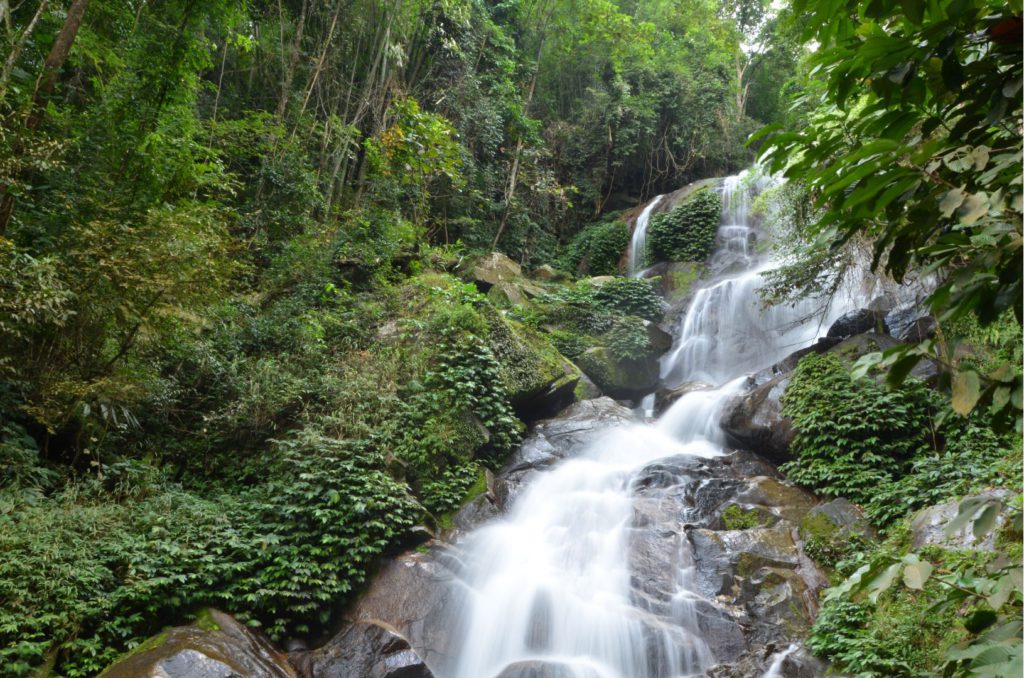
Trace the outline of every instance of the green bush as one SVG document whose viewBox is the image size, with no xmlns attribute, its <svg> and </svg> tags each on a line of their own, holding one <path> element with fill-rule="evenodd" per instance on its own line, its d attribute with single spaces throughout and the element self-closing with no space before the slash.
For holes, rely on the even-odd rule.
<svg viewBox="0 0 1024 678">
<path fill-rule="evenodd" d="M 617 360 L 623 360 L 640 359 L 647 355 L 651 348 L 648 334 L 643 319 L 631 316 L 627 316 L 617 320 L 604 338 L 605 343 L 612 356 Z"/>
<path fill-rule="evenodd" d="M 717 192 L 709 189 L 702 189 L 696 193 L 686 202 L 670 211 L 657 214 L 652 217 L 648 227 L 647 252 L 649 261 L 687 261 L 700 262 L 707 258 L 711 252 L 721 220 L 722 202 Z"/>
<path fill-rule="evenodd" d="M 616 278 L 602 284 L 593 292 L 593 299 L 599 304 L 609 310 L 654 321 L 659 320 L 663 315 L 661 298 L 655 289 L 652 281 L 644 279 L 624 278 Z"/>
<path fill-rule="evenodd" d="M 614 214 L 603 221 L 586 227 L 572 238 L 558 268 L 582 274 L 587 274 L 592 276 L 617 274 L 620 270 L 620 261 L 629 243 L 629 234 L 627 225 Z"/>
<path fill-rule="evenodd" d="M 791 479 L 828 496 L 841 496 L 863 506 L 872 523 L 883 527 L 915 509 L 961 495 L 969 490 L 1006 482 L 1004 478 L 1013 477 L 1019 460 L 1012 436 L 998 435 L 971 419 L 943 415 L 941 397 L 920 382 L 911 380 L 898 390 L 889 390 L 869 379 L 854 380 L 840 358 L 827 354 L 808 356 L 801 360 L 783 397 L 783 414 L 792 418 L 796 435 L 791 448 L 795 459 L 781 468 Z"/>
</svg>

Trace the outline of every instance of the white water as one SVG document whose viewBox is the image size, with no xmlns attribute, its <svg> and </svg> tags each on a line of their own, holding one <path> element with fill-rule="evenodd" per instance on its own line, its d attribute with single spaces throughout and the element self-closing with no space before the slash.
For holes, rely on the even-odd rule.
<svg viewBox="0 0 1024 678">
<path fill-rule="evenodd" d="M 750 247 L 755 230 L 748 219 L 748 202 L 741 176 L 724 182 L 725 209 L 718 247 L 709 267 L 722 273 L 697 293 L 683 323 L 674 349 L 663 361 L 663 372 L 669 384 L 698 379 L 720 385 L 714 390 L 687 392 L 653 425 L 628 425 L 610 431 L 584 452 L 537 476 L 504 518 L 473 533 L 467 541 L 461 582 L 467 601 L 463 616 L 465 630 L 452 673 L 442 678 L 494 678 L 512 663 L 533 659 L 562 663 L 576 678 L 677 678 L 700 675 L 717 663 L 697 626 L 697 604 L 710 605 L 696 593 L 691 547 L 684 537 L 677 555 L 670 619 L 647 612 L 634 597 L 628 556 L 634 510 L 630 479 L 646 465 L 657 459 L 682 454 L 708 457 L 722 454 L 724 441 L 718 422 L 723 404 L 743 386 L 745 373 L 766 366 L 813 340 L 820 333 L 818 321 L 790 327 L 803 309 L 761 310 L 756 296 L 761 272 L 771 265 Z M 660 197 L 647 206 L 637 222 L 648 216 Z M 631 250 L 631 262 L 643 261 Z"/>
<path fill-rule="evenodd" d="M 632 277 L 638 277 L 641 273 L 646 254 L 647 230 L 651 214 L 665 196 L 659 194 L 645 206 L 637 218 L 631 239 L 628 257 L 628 274 Z"/>
<path fill-rule="evenodd" d="M 765 673 L 763 674 L 762 678 L 784 678 L 781 671 L 783 663 L 788 656 L 797 650 L 799 646 L 796 644 L 791 644 L 784 650 L 773 655 L 772 662 Z"/>
<path fill-rule="evenodd" d="M 783 305 L 763 308 L 758 293 L 764 282 L 763 274 L 778 265 L 766 255 L 758 253 L 753 243 L 758 231 L 749 218 L 750 190 L 746 183 L 755 183 L 754 191 L 763 188 L 767 180 L 751 180 L 744 174 L 724 179 L 722 224 L 718 232 L 716 249 L 707 266 L 715 275 L 708 285 L 697 291 L 686 313 L 672 350 L 662 361 L 662 379 L 670 387 L 697 380 L 718 385 L 733 377 L 769 366 L 824 334 L 832 322 L 849 309 L 853 294 L 830 307 L 823 317 L 819 311 L 820 301 L 811 298 L 795 306 Z"/>
</svg>

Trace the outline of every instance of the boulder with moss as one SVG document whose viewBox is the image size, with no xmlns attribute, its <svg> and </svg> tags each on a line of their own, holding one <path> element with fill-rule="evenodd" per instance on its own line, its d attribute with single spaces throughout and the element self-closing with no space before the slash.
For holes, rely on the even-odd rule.
<svg viewBox="0 0 1024 678">
<path fill-rule="evenodd" d="M 493 252 L 476 261 L 472 266 L 469 273 L 470 278 L 482 292 L 487 292 L 493 286 L 499 283 L 513 281 L 522 276 L 522 269 L 520 265 L 505 255 L 498 252 Z"/>
<path fill-rule="evenodd" d="M 202 611 L 194 624 L 169 629 L 151 638 L 124 656 L 100 674 L 100 678 L 261 678 L 295 678 L 296 674 L 282 653 L 278 652 L 263 636 L 243 625 L 229 615 L 214 609 Z"/>
<path fill-rule="evenodd" d="M 512 404 L 519 416 L 528 421 L 552 415 L 571 404 L 575 399 L 575 389 L 581 377 L 581 371 L 560 353 L 546 338 L 536 331 L 504 316 L 493 308 L 487 308 L 484 312 L 488 326 L 488 344 L 501 365 L 500 377 L 510 395 Z"/>
<path fill-rule="evenodd" d="M 620 399 L 633 399 L 642 397 L 656 388 L 660 379 L 659 365 L 656 359 L 646 358 L 617 360 L 608 347 L 600 346 L 585 350 L 576 360 L 580 368 L 604 393 Z"/>
</svg>

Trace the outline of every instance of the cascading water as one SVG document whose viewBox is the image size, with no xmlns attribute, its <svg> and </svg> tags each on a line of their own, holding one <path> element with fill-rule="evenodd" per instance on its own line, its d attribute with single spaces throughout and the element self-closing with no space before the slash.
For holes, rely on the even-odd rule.
<svg viewBox="0 0 1024 678">
<path fill-rule="evenodd" d="M 718 388 L 686 393 L 653 425 L 623 425 L 602 434 L 588 450 L 537 476 L 503 518 L 471 534 L 465 541 L 459 586 L 466 606 L 462 615 L 463 632 L 450 674 L 438 673 L 445 678 L 491 678 L 522 674 L 523 663 L 538 660 L 559 667 L 559 673 L 541 674 L 587 678 L 675 678 L 700 675 L 717 662 L 698 625 L 698 611 L 716 605 L 698 595 L 690 540 L 679 538 L 668 605 L 656 607 L 639 591 L 630 560 L 631 534 L 636 530 L 634 483 L 640 470 L 655 460 L 682 455 L 707 458 L 723 455 L 724 437 L 717 423 L 724 403 L 742 388 L 745 373 L 762 367 L 812 341 L 819 333 L 819 319 L 798 323 L 809 308 L 761 310 L 757 295 L 762 273 L 771 265 L 753 247 L 755 231 L 748 217 L 749 188 L 742 175 L 725 180 L 723 221 L 715 254 L 708 267 L 716 276 L 695 295 L 679 332 L 674 350 L 662 362 L 667 383 L 704 380 Z M 660 196 L 639 215 L 637 230 L 644 226 Z M 641 260 L 642 244 L 630 250 L 631 271 Z M 677 517 L 671 534 L 685 534 L 686 515 Z"/>
<path fill-rule="evenodd" d="M 647 231 L 648 225 L 652 212 L 660 203 L 665 195 L 658 195 L 645 206 L 637 218 L 630 243 L 627 268 L 630 277 L 638 277 L 642 272 L 646 253 Z"/>
</svg>

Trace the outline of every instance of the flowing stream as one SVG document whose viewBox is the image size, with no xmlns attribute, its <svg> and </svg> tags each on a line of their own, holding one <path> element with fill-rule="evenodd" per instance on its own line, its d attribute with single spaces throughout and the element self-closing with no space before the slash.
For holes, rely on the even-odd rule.
<svg viewBox="0 0 1024 678">
<path fill-rule="evenodd" d="M 461 582 L 467 593 L 464 633 L 451 678 L 493 678 L 537 659 L 558 667 L 559 673 L 508 673 L 512 675 L 573 676 L 577 678 L 677 678 L 700 675 L 717 662 L 697 624 L 697 604 L 712 605 L 697 593 L 691 547 L 685 538 L 675 559 L 670 612 L 653 615 L 638 599 L 628 557 L 634 511 L 631 481 L 640 469 L 654 460 L 679 455 L 711 457 L 723 454 L 724 438 L 718 424 L 720 410 L 727 399 L 741 389 L 747 373 L 767 366 L 811 342 L 828 327 L 828 318 L 804 319 L 810 308 L 761 309 L 756 290 L 772 262 L 755 248 L 758 229 L 749 216 L 750 195 L 760 187 L 743 174 L 723 181 L 724 210 L 716 250 L 707 267 L 711 275 L 694 295 L 677 333 L 675 345 L 662 361 L 663 380 L 670 386 L 700 379 L 716 388 L 684 394 L 657 422 L 619 426 L 602 435 L 588 450 L 539 475 L 516 500 L 506 516 L 472 533 L 465 542 Z M 642 263 L 646 223 L 662 196 L 649 203 L 639 216 L 630 255 L 631 272 Z"/>
</svg>

